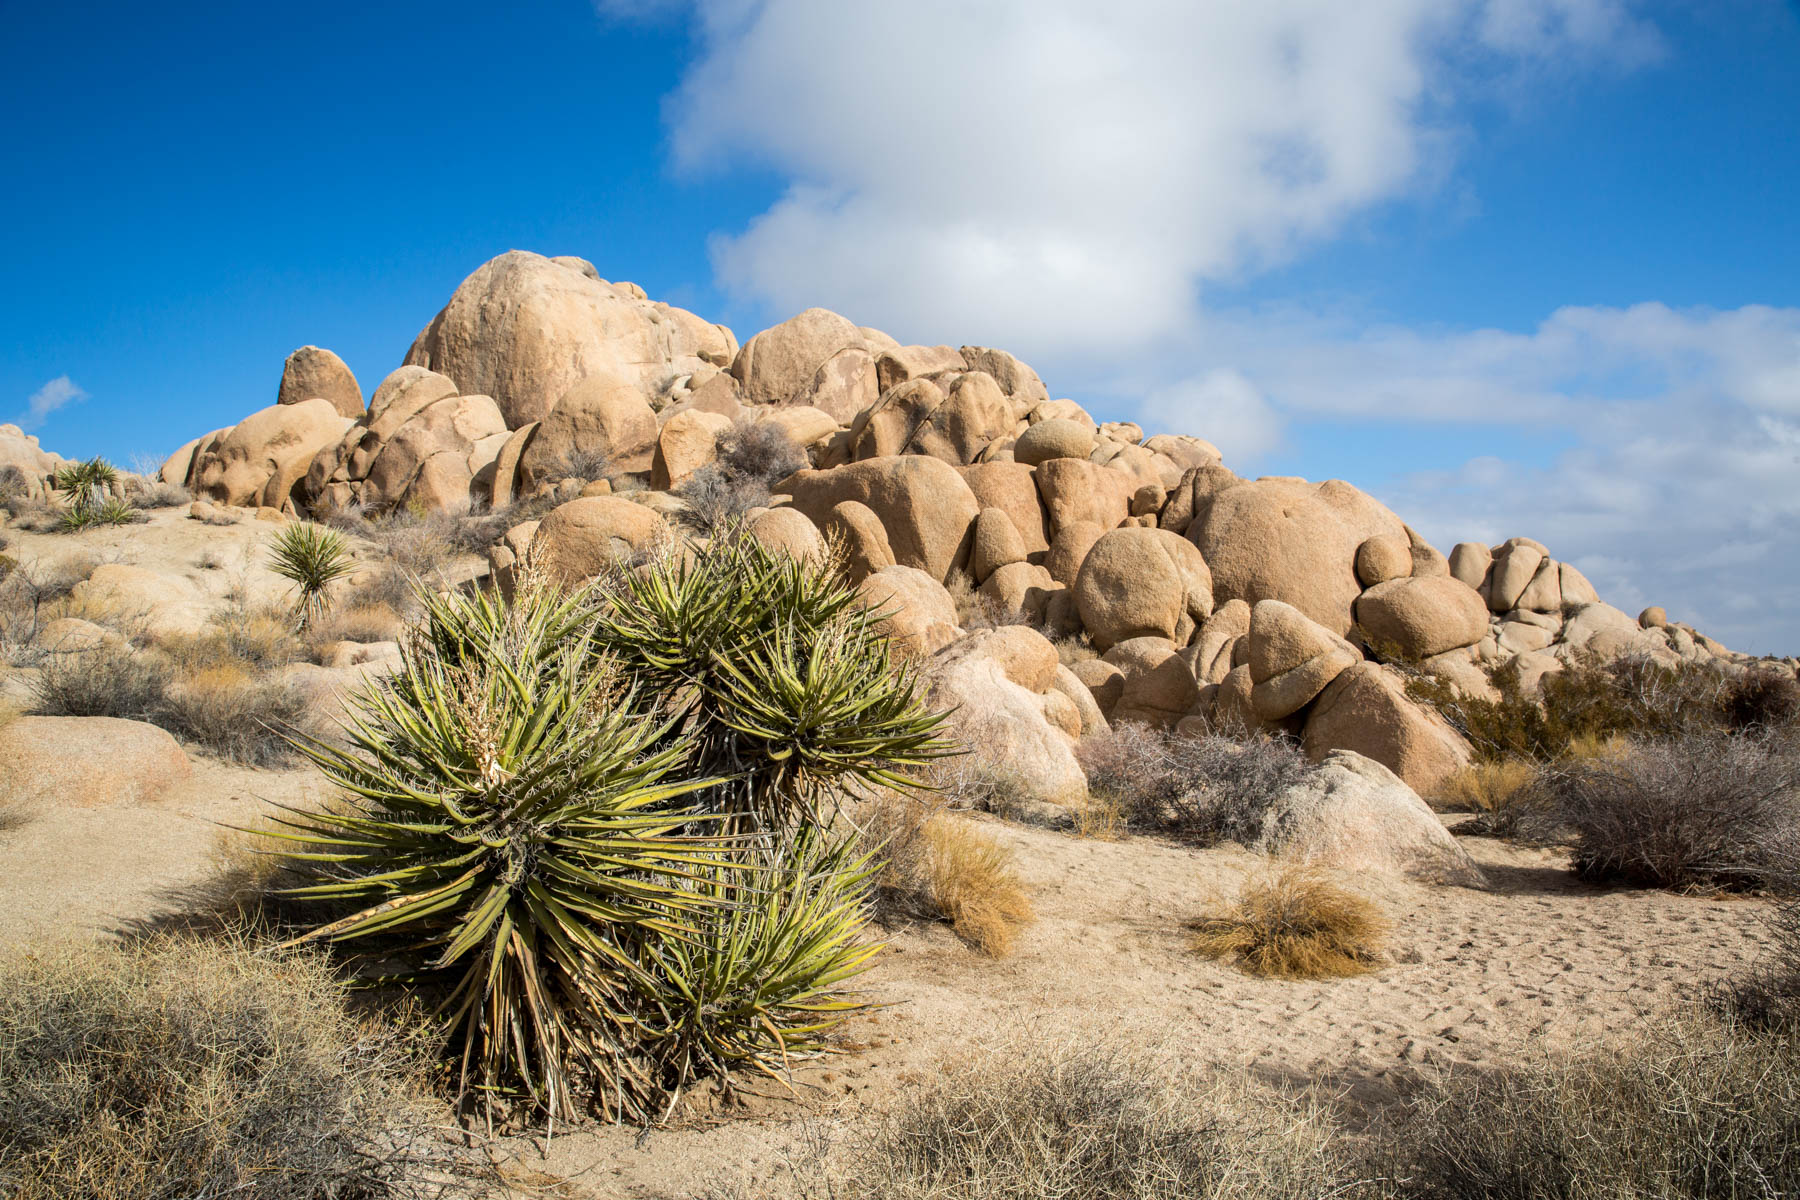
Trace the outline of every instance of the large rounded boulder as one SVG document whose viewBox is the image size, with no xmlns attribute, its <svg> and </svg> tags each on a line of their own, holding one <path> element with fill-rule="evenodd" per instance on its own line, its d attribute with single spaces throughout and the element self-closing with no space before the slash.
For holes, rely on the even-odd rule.
<svg viewBox="0 0 1800 1200">
<path fill-rule="evenodd" d="M 1074 587 L 1074 599 L 1084 627 L 1097 648 L 1103 651 L 1121 640 L 1152 635 L 1184 645 L 1213 608 L 1212 581 L 1206 562 L 1192 543 L 1168 530 L 1132 527 L 1112 530 L 1100 536 L 1082 562 Z"/>
<path fill-rule="evenodd" d="M 673 306 L 649 301 L 635 285 L 606 283 L 585 261 L 513 250 L 494 258 L 472 273 L 415 341 L 405 361 L 449 376 L 466 393 L 493 396 L 511 429 L 546 417 L 555 402 L 583 379 L 598 375 L 629 381 L 646 398 L 657 394 L 667 379 L 729 364 L 738 351 L 730 331 Z"/>
<path fill-rule="evenodd" d="M 793 506 L 823 528 L 833 508 L 844 501 L 856 501 L 873 511 L 880 522 L 897 564 L 922 570 L 940 582 L 947 582 L 967 561 L 973 523 L 980 511 L 973 494 L 956 469 L 943 461 L 925 456 L 909 455 L 873 459 L 824 470 L 803 470 L 778 483 L 777 490 L 791 497 Z"/>
<path fill-rule="evenodd" d="M 341 415 L 353 418 L 360 417 L 365 410 L 360 386 L 351 370 L 337 354 L 325 348 L 309 345 L 293 351 L 285 361 L 277 398 L 277 404 L 296 404 L 312 398 L 322 398 L 330 401 Z"/>
<path fill-rule="evenodd" d="M 1489 631 L 1488 610 L 1480 595 L 1460 580 L 1450 576 L 1393 578 L 1369 588 L 1354 603 L 1357 622 L 1375 643 L 1391 646 L 1406 658 L 1419 660 L 1478 643 Z"/>
<path fill-rule="evenodd" d="M 247 416 L 216 442 L 197 453 L 193 470 L 193 489 L 201 498 L 217 503 L 240 506 L 288 507 L 294 487 L 305 478 L 316 454 L 338 443 L 352 423 L 328 399 L 314 398 L 297 403 L 274 405 Z"/>
<path fill-rule="evenodd" d="M 1313 621 L 1338 635 L 1348 633 L 1354 621 L 1353 606 L 1362 589 L 1355 570 L 1357 551 L 1367 540 L 1384 534 L 1406 539 L 1405 525 L 1391 511 L 1348 484 L 1335 480 L 1316 485 L 1301 480 L 1272 478 L 1237 484 L 1214 495 L 1188 528 L 1188 537 L 1198 546 L 1211 570 L 1217 599 L 1242 599 L 1254 605 L 1263 600 L 1278 600 L 1295 607 Z"/>
<path fill-rule="evenodd" d="M 575 586 L 631 560 L 637 554 L 651 549 L 669 535 L 664 520 L 647 506 L 616 496 L 581 497 L 560 505 L 544 518 L 531 539 L 531 551 L 540 566 L 553 580 Z"/>
<path fill-rule="evenodd" d="M 650 470 L 659 431 L 655 413 L 630 377 L 598 373 L 583 380 L 558 399 L 523 452 L 519 462 L 520 490 L 527 494 L 539 484 L 563 478 L 582 458 L 603 458 L 610 470 L 633 472 Z"/>
<path fill-rule="evenodd" d="M 801 396 L 806 404 L 823 398 L 832 408 L 841 408 L 840 395 L 859 395 L 873 384 L 872 359 L 867 383 L 862 380 L 863 362 L 851 358 L 840 365 L 841 381 L 817 378 L 824 365 L 845 349 L 869 351 L 861 330 L 844 317 L 823 308 L 811 308 L 748 339 L 730 364 L 731 375 L 742 385 L 745 402 L 756 404 L 786 404 Z M 845 414 L 833 411 L 841 420 Z"/>
</svg>

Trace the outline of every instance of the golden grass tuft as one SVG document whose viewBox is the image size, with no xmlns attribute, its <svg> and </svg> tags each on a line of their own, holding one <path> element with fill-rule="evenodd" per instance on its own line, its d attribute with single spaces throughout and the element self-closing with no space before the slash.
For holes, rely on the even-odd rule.
<svg viewBox="0 0 1800 1200">
<path fill-rule="evenodd" d="M 1018 934 L 1036 918 L 1028 896 L 1017 874 L 1011 852 L 988 833 L 968 820 L 949 816 L 933 804 L 891 793 L 857 814 L 861 835 L 884 865 L 874 881 L 877 917 L 945 920 L 967 945 L 993 957 L 1003 957 L 1013 950 Z"/>
<path fill-rule="evenodd" d="M 1528 760 L 1511 758 L 1496 762 L 1475 762 L 1461 768 L 1443 780 L 1432 797 L 1435 807 L 1442 811 L 1466 811 L 1481 814 L 1496 814 L 1505 810 L 1536 777 L 1536 765 Z"/>
<path fill-rule="evenodd" d="M 405 628 L 404 619 L 394 607 L 384 601 L 349 605 L 329 610 L 314 622 L 308 631 L 306 641 L 316 651 L 333 643 L 345 641 L 365 643 L 399 640 Z"/>
<path fill-rule="evenodd" d="M 1354 976 L 1374 969 L 1381 964 L 1390 925 L 1375 903 L 1341 887 L 1315 868 L 1290 867 L 1272 876 L 1246 882 L 1230 911 L 1192 921 L 1192 949 L 1203 956 L 1220 959 L 1233 956 L 1244 970 L 1258 976 L 1289 979 L 1314 979 Z"/>
</svg>

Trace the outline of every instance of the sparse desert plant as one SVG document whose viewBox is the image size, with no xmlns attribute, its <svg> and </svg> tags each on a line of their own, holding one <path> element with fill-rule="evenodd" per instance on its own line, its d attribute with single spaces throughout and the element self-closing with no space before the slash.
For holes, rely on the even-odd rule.
<svg viewBox="0 0 1800 1200">
<path fill-rule="evenodd" d="M 94 716 L 153 721 L 163 712 L 163 704 L 173 676 L 168 663 L 159 656 L 135 651 L 126 643 L 108 641 L 89 648 L 53 652 L 45 655 L 32 685 L 36 713 L 54 716 Z"/>
<path fill-rule="evenodd" d="M 771 496 L 766 485 L 756 478 L 732 479 L 717 465 L 710 464 L 696 470 L 673 489 L 673 493 L 685 503 L 680 518 L 697 531 L 708 536 L 725 536 L 737 528 L 752 509 L 768 505 Z"/>
<path fill-rule="evenodd" d="M 1179 1070 L 1148 1050 L 1064 1043 L 1035 1036 L 946 1063 L 924 1086 L 904 1091 L 889 1114 L 836 1135 L 821 1134 L 805 1152 L 790 1159 L 786 1189 L 804 1200 L 1185 1200 L 1315 1200 L 1348 1194 L 1358 1180 L 1324 1113 L 1316 1104 L 1238 1079 L 1203 1077 Z"/>
<path fill-rule="evenodd" d="M 1431 1079 L 1389 1123 L 1383 1138 L 1388 1158 L 1376 1170 L 1393 1180 L 1386 1194 L 1416 1200 L 1534 1200 L 1544 1197 L 1590 1200 L 1672 1200 L 1677 1197 L 1783 1200 L 1800 1194 L 1800 1035 L 1795 1030 L 1761 1031 L 1731 1019 L 1686 1012 L 1634 1027 L 1629 1040 L 1576 1053 L 1541 1053 L 1524 1065 L 1454 1072 Z"/>
<path fill-rule="evenodd" d="M 125 498 L 139 509 L 169 508 L 190 504 L 194 496 L 184 487 L 164 482 L 154 474 L 138 473 L 124 476 L 122 481 Z"/>
<path fill-rule="evenodd" d="M 242 666 L 227 663 L 202 667 L 176 675 L 165 684 L 160 702 L 147 718 L 180 736 L 195 742 L 224 760 L 251 766 L 275 766 L 291 762 L 295 756 L 290 739 L 313 728 L 314 706 L 303 688 L 278 675 L 257 673 Z"/>
<path fill-rule="evenodd" d="M 717 461 L 726 477 L 735 481 L 755 480 L 768 488 L 796 472 L 811 467 L 811 462 L 803 448 L 796 444 L 783 426 L 770 420 L 740 419 L 719 435 L 716 441 Z"/>
<path fill-rule="evenodd" d="M 329 611 L 307 631 L 306 643 L 316 649 L 340 641 L 367 643 L 399 640 L 405 631 L 405 620 L 390 606 L 378 603 L 339 606 Z"/>
<path fill-rule="evenodd" d="M 1787 900 L 1767 919 L 1772 943 L 1763 958 L 1742 975 L 1713 986 L 1710 997 L 1713 1009 L 1750 1029 L 1800 1034 L 1800 901 Z M 1799 891 L 1791 880 L 1784 890 Z"/>
<path fill-rule="evenodd" d="M 552 474 L 559 478 L 572 478 L 587 482 L 607 479 L 611 471 L 610 459 L 606 452 L 601 448 L 584 449 L 572 448 Z"/>
<path fill-rule="evenodd" d="M 17 1200 L 168 1200 L 231 1196 L 254 1200 L 402 1200 L 484 1195 L 492 1173 L 433 1129 L 441 1120 L 422 1094 L 425 1063 L 417 1035 L 392 1020 L 354 1018 L 327 966 L 315 956 L 257 953 L 230 941 L 159 940 L 136 945 L 17 955 L 0 965 L 0 1192 Z"/>
<path fill-rule="evenodd" d="M 97 504 L 105 493 L 118 483 L 118 471 L 102 457 L 95 458 L 69 464 L 56 470 L 53 476 L 53 482 L 56 489 L 67 494 L 71 507 L 82 508 Z"/>
<path fill-rule="evenodd" d="M 1033 909 L 1010 852 L 991 834 L 970 821 L 948 814 L 937 803 L 906 794 L 890 793 L 857 808 L 854 816 L 865 848 L 881 865 L 874 878 L 875 911 L 881 919 L 944 920 L 971 947 L 996 958 L 1010 954 L 1018 934 L 1034 920 Z"/>
<path fill-rule="evenodd" d="M 1243 969 L 1254 975 L 1288 979 L 1319 979 L 1364 974 L 1381 964 L 1389 923 L 1372 901 L 1348 890 L 1315 869 L 1298 866 L 1246 881 L 1236 902 L 1224 911 L 1193 920 L 1191 949 L 1208 958 L 1234 957 Z"/>
<path fill-rule="evenodd" d="M 232 667 L 256 674 L 290 664 L 303 656 L 303 645 L 280 607 L 255 608 L 236 602 L 214 612 L 205 628 L 196 633 L 166 633 L 154 638 L 154 646 L 183 670 L 194 671 L 217 667 Z"/>
<path fill-rule="evenodd" d="M 1791 888 L 1790 867 L 1800 849 L 1800 754 L 1785 740 L 1715 731 L 1631 744 L 1628 752 L 1558 762 L 1539 774 L 1545 811 L 1574 835 L 1574 869 L 1585 878 L 1660 887 Z"/>
<path fill-rule="evenodd" d="M 1479 759 L 1466 765 L 1442 780 L 1430 800 L 1439 810 L 1472 812 L 1475 818 L 1456 827 L 1457 833 L 1507 838 L 1518 835 L 1529 808 L 1538 771 L 1538 763 L 1515 758 L 1496 761 Z"/>
<path fill-rule="evenodd" d="M 1203 845 L 1229 840 L 1244 842 L 1255 840 L 1272 800 L 1305 777 L 1309 767 L 1296 746 L 1285 740 L 1258 736 L 1241 742 L 1217 736 L 1180 736 L 1128 721 L 1115 726 L 1110 732 L 1083 740 L 1076 750 L 1094 794 L 1121 807 L 1127 821 L 1138 828 L 1162 832 Z"/>
<path fill-rule="evenodd" d="M 284 527 L 272 542 L 270 569 L 277 575 L 294 583 L 299 592 L 297 604 L 299 627 L 304 630 L 331 606 L 330 584 L 354 571 L 355 564 L 346 539 L 339 532 L 308 522 L 297 522 Z"/>
<path fill-rule="evenodd" d="M 7 506 L 28 496 L 31 490 L 31 483 L 23 469 L 13 464 L 0 465 L 0 506 Z"/>
</svg>

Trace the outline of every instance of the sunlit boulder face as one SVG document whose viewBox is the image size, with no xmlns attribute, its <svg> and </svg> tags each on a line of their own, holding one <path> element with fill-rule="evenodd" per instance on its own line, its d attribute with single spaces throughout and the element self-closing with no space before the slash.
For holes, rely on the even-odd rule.
<svg viewBox="0 0 1800 1200">
<path fill-rule="evenodd" d="M 461 393 L 492 396 L 511 430 L 546 417 L 556 402 L 577 384 L 594 375 L 629 379 L 650 399 L 664 394 L 674 380 L 728 367 L 739 350 L 731 330 L 673 306 L 649 300 L 635 284 L 607 282 L 584 260 L 514 250 L 486 262 L 461 283 L 449 301 L 412 344 L 405 361 L 453 379 Z"/>
</svg>

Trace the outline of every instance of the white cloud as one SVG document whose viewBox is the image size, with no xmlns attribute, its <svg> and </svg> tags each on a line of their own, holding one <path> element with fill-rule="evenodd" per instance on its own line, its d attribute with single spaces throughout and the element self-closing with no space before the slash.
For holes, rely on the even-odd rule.
<svg viewBox="0 0 1800 1200">
<path fill-rule="evenodd" d="M 68 404 L 88 399 L 88 393 L 72 382 L 69 376 L 63 375 L 48 381 L 29 397 L 25 411 L 17 417 L 15 423 L 28 433 L 40 429 L 51 414 Z"/>
</svg>

